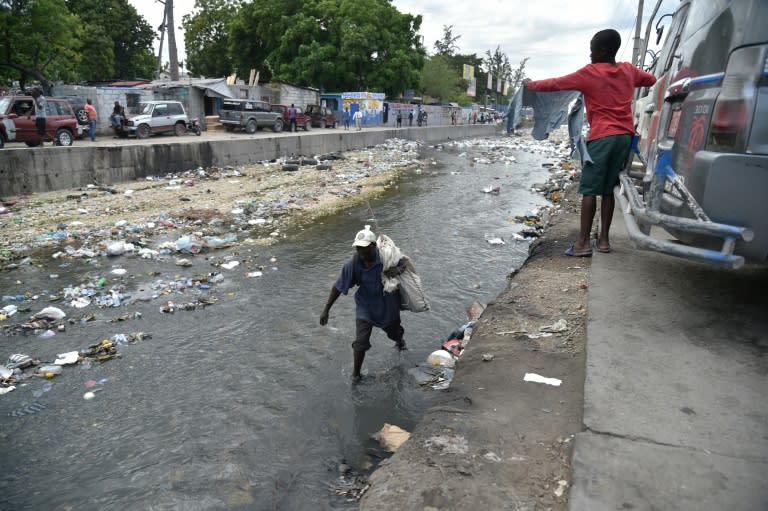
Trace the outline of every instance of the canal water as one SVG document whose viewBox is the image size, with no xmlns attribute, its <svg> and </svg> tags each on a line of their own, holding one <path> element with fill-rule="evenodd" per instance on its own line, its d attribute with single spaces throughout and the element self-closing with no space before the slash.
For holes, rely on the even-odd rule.
<svg viewBox="0 0 768 511">
<path fill-rule="evenodd" d="M 505 146 L 505 139 L 487 139 L 478 145 L 463 144 L 424 149 L 424 157 L 434 159 L 434 164 L 405 174 L 386 194 L 370 203 L 323 220 L 271 248 L 240 246 L 193 257 L 193 267 L 134 257 L 97 258 L 88 264 L 83 260 L 51 260 L 45 267 L 27 266 L 0 275 L 2 295 L 31 291 L 42 297 L 29 305 L 33 313 L 47 305 L 45 298 L 86 280 L 106 276 L 129 296 L 119 308 L 63 308 L 72 319 L 94 314 L 94 321 L 77 322 L 50 339 L 25 335 L 0 335 L 0 357 L 23 352 L 50 361 L 59 353 L 81 349 L 119 333 L 147 332 L 152 338 L 119 347 L 121 357 L 89 367 L 69 366 L 51 381 L 38 377 L 0 398 L 0 509 L 95 510 L 308 510 L 357 509 L 357 504 L 335 494 L 357 474 L 366 474 L 387 454 L 369 437 L 387 422 L 411 431 L 438 391 L 420 387 L 407 372 L 439 347 L 448 334 L 466 322 L 466 309 L 474 302 L 492 301 L 506 285 L 505 277 L 524 262 L 529 244 L 512 237 L 521 227 L 511 219 L 547 204 L 530 186 L 547 180 L 543 154 L 498 148 L 493 153 L 517 157 L 517 162 L 471 163 L 474 157 L 487 158 L 491 145 Z M 351 384 L 351 342 L 354 331 L 354 301 L 352 295 L 340 297 L 331 311 L 329 325 L 320 327 L 318 317 L 342 264 L 352 255 L 352 237 L 367 223 L 379 234 L 387 234 L 415 262 L 430 302 L 431 312 L 402 315 L 409 350 L 399 353 L 381 331 L 375 330 L 360 384 Z M 203 291 L 196 288 L 169 292 L 167 283 L 188 276 L 221 271 L 225 278 Z M 194 310 L 178 308 L 202 296 L 217 298 L 216 304 Z M 213 265 L 225 259 L 248 262 L 228 271 Z M 110 277 L 113 267 L 127 269 L 126 277 Z M 491 245 L 487 240 L 498 236 L 507 241 L 505 245 Z M 177 306 L 174 313 L 161 312 L 171 299 Z M 83 399 L 87 386 L 96 391 L 93 400 Z M 340 479 L 340 465 L 352 469 L 345 480 Z M 487 186 L 499 186 L 499 194 L 482 193 Z M 246 278 L 245 272 L 262 271 L 262 277 Z"/>
</svg>

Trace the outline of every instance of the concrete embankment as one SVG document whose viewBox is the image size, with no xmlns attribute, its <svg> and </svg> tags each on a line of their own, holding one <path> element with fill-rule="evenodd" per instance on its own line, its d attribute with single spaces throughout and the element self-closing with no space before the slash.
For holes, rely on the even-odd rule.
<svg viewBox="0 0 768 511">
<path fill-rule="evenodd" d="M 367 128 L 361 131 L 329 130 L 316 130 L 298 133 L 260 133 L 253 135 L 241 133 L 205 133 L 200 137 L 154 137 L 145 141 L 123 140 L 111 140 L 107 143 L 81 141 L 70 147 L 29 148 L 22 146 L 0 150 L 0 196 L 12 196 L 74 188 L 93 183 L 111 184 L 200 167 L 249 164 L 294 155 L 310 156 L 357 149 L 375 145 L 391 138 L 399 138 L 422 141 L 427 143 L 476 136 L 488 136 L 498 133 L 499 127 L 495 125 L 464 125 L 396 129 L 386 128 Z"/>
</svg>

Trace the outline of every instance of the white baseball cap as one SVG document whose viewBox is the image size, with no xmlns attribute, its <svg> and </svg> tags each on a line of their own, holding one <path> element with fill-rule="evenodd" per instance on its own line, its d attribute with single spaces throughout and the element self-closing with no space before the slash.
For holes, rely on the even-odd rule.
<svg viewBox="0 0 768 511">
<path fill-rule="evenodd" d="M 366 247 L 372 243 L 376 243 L 376 237 L 374 233 L 370 230 L 370 225 L 365 225 L 365 228 L 357 233 L 355 237 L 355 241 L 353 242 L 353 246 Z"/>
</svg>

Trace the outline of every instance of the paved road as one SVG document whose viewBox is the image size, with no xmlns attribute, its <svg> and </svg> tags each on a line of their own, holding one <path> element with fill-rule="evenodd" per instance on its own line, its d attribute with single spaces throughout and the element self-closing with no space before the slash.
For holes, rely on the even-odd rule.
<svg viewBox="0 0 768 511">
<path fill-rule="evenodd" d="M 593 256 L 588 308 L 587 353 L 583 432 L 577 435 L 574 453 L 570 510 L 587 511 L 626 509 L 639 510 L 747 510 L 768 509 L 768 486 L 765 475 L 768 471 L 768 305 L 768 268 L 764 266 L 729 272 L 654 253 L 635 250 L 627 236 L 619 214 L 614 220 L 613 253 Z"/>
</svg>

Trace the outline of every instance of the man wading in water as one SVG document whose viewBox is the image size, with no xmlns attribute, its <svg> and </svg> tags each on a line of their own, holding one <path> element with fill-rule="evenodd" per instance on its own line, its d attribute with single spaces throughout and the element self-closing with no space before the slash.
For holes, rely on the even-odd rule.
<svg viewBox="0 0 768 511">
<path fill-rule="evenodd" d="M 385 294 L 382 281 L 383 264 L 376 243 L 376 237 L 367 225 L 365 229 L 358 232 L 353 243 L 357 253 L 345 263 L 337 280 L 332 288 L 325 307 L 320 317 L 320 325 L 327 325 L 330 309 L 341 294 L 347 294 L 350 289 L 356 285 L 360 288 L 355 292 L 356 312 L 356 337 L 352 344 L 353 352 L 353 379 L 359 380 L 366 351 L 371 348 L 370 339 L 374 326 L 381 328 L 400 350 L 406 350 L 406 344 L 403 338 L 404 331 L 400 318 L 400 296 L 399 289 Z M 388 277 L 391 270 L 394 275 L 401 271 L 397 266 L 386 272 Z"/>
</svg>

